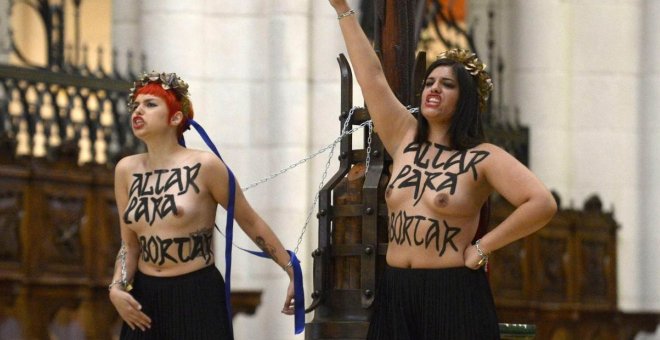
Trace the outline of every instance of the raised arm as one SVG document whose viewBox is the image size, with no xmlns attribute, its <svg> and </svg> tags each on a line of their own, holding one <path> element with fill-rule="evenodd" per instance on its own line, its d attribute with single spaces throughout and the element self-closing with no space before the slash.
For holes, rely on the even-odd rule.
<svg viewBox="0 0 660 340">
<path fill-rule="evenodd" d="M 364 33 L 355 15 L 348 15 L 350 8 L 345 0 L 329 0 L 331 4 L 337 13 L 340 27 L 353 68 L 367 105 L 376 131 L 388 152 L 392 154 L 397 150 L 402 139 L 407 131 L 415 126 L 415 119 L 399 101 L 391 89 L 384 74 L 381 63 L 370 42 Z"/>
<path fill-rule="evenodd" d="M 109 286 L 109 297 L 122 319 L 133 329 L 137 327 L 143 330 L 150 328 L 151 319 L 141 311 L 141 306 L 128 291 L 137 268 L 137 264 L 140 251 L 137 235 L 125 225 L 122 215 L 128 203 L 128 183 L 129 179 L 128 162 L 125 158 L 118 163 L 115 169 L 115 197 L 118 209 L 121 237 L 121 246 L 118 252 L 115 265 L 115 269 L 112 281 Z"/>
</svg>

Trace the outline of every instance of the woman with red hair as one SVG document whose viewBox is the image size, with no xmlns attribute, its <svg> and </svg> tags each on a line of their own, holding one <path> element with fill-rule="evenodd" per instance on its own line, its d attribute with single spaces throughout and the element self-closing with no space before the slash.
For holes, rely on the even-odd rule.
<svg viewBox="0 0 660 340">
<path fill-rule="evenodd" d="M 147 152 L 126 157 L 120 160 L 115 169 L 115 194 L 120 220 L 122 246 L 117 258 L 115 274 L 109 288 L 109 297 L 124 322 L 120 339 L 233 339 L 233 335 L 224 280 L 215 265 L 212 239 L 218 204 L 233 212 L 235 219 L 250 238 L 288 274 L 290 280 L 282 313 L 293 314 L 293 273 L 290 256 L 270 228 L 248 203 L 239 186 L 228 184 L 233 175 L 220 158 L 209 152 L 185 148 L 179 141 L 194 114 L 188 93 L 188 85 L 173 73 L 151 73 L 136 81 L 129 97 L 132 131 L 146 146 Z"/>
</svg>

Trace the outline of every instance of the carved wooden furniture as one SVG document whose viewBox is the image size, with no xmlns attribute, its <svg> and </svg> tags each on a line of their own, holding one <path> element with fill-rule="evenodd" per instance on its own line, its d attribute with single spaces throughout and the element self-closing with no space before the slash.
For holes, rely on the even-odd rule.
<svg viewBox="0 0 660 340">
<path fill-rule="evenodd" d="M 108 299 L 107 286 L 111 279 L 115 258 L 119 245 L 119 229 L 112 185 L 113 176 L 112 169 L 99 166 L 80 167 L 65 159 L 52 163 L 34 159 L 13 159 L 8 149 L 2 149 L 0 160 L 0 286 L 0 337 L 7 334 L 22 334 L 22 339 L 48 339 L 49 333 L 59 334 L 61 338 L 75 338 L 77 333 L 87 339 L 110 339 L 118 331 L 119 317 Z M 232 293 L 233 312 L 253 314 L 260 303 L 261 294 L 258 290 Z"/>
<path fill-rule="evenodd" d="M 640 331 L 653 332 L 660 322 L 660 314 L 648 313 L 626 313 L 619 311 L 617 306 L 616 267 L 616 231 L 618 226 L 611 213 L 602 211 L 600 200 L 594 196 L 585 203 L 583 210 L 572 209 L 561 209 L 549 224 L 536 233 L 497 251 L 490 260 L 490 280 L 501 322 L 536 324 L 537 339 L 577 339 L 584 340 L 631 339 Z M 495 226 L 512 211 L 512 207 L 497 197 L 493 202 L 490 226 Z"/>
</svg>

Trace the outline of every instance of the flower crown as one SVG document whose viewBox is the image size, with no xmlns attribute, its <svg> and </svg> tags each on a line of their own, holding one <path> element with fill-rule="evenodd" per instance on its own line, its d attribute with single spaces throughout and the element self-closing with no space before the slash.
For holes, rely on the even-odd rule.
<svg viewBox="0 0 660 340">
<path fill-rule="evenodd" d="M 482 63 L 477 57 L 475 53 L 470 52 L 469 50 L 454 48 L 441 53 L 438 57 L 438 59 L 446 59 L 455 61 L 461 63 L 465 68 L 474 78 L 477 84 L 477 90 L 480 102 L 480 108 L 481 112 L 485 112 L 487 108 L 487 101 L 493 89 L 493 84 L 490 75 L 485 71 L 486 67 L 486 64 Z"/>
<path fill-rule="evenodd" d="M 134 82 L 129 94 L 128 101 L 128 107 L 132 110 L 134 103 L 135 95 L 140 88 L 150 83 L 159 83 L 164 90 L 170 90 L 174 92 L 177 98 L 181 101 L 182 107 L 182 112 L 188 117 L 190 99 L 189 99 L 188 84 L 174 73 L 158 73 L 153 71 L 150 73 L 143 73 L 141 77 Z"/>
</svg>

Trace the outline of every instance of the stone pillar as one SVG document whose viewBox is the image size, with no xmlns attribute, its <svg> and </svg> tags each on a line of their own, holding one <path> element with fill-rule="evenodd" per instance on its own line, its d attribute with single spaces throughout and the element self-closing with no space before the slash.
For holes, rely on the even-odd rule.
<svg viewBox="0 0 660 340">
<path fill-rule="evenodd" d="M 310 100 L 310 151 L 316 151 L 332 143 L 340 135 L 339 121 L 341 88 L 339 66 L 336 58 L 341 53 L 348 57 L 335 12 L 327 1 L 311 1 L 311 23 L 310 56 L 311 60 L 310 73 L 311 77 Z M 312 166 L 307 168 L 310 174 L 309 192 L 308 197 L 317 191 L 329 155 L 328 151 L 312 161 Z M 364 106 L 364 102 L 360 88 L 354 79 L 353 93 L 354 105 L 359 106 Z M 312 221 L 315 226 L 306 240 L 313 250 L 318 240 L 316 233 L 317 221 L 314 217 Z M 328 179 L 336 172 L 339 144 L 337 144 L 331 165 L 328 171 Z M 360 0 L 352 0 L 348 2 L 353 9 L 359 9 Z M 358 11 L 357 16 L 365 15 Z M 355 132 L 362 137 L 361 131 Z M 310 274 L 309 283 L 313 279 Z M 361 140 L 360 136 L 355 140 Z"/>
<path fill-rule="evenodd" d="M 139 22 L 141 17 L 140 8 L 140 3 L 132 0 L 114 0 L 112 7 L 112 47 L 117 52 L 116 59 L 113 63 L 118 70 L 111 70 L 122 75 L 127 75 L 132 68 L 136 72 L 140 72 L 139 67 L 139 56 L 142 52 L 141 45 L 141 34 Z M 134 54 L 132 65 L 129 65 L 129 61 L 127 57 L 129 50 Z"/>
<path fill-rule="evenodd" d="M 569 73 L 570 33 L 566 24 L 569 18 L 566 2 L 559 0 L 516 0 L 511 3 L 511 21 L 508 26 L 510 30 L 506 35 L 512 38 L 501 49 L 509 51 L 508 68 L 512 73 L 512 97 L 509 103 L 512 109 L 519 111 L 521 124 L 530 127 L 530 167 L 535 174 L 551 188 L 563 193 L 568 192 L 571 185 L 572 161 L 570 157 L 571 144 L 569 131 L 571 114 L 570 109 L 571 88 Z"/>
<path fill-rule="evenodd" d="M 517 103 L 512 93 L 515 83 L 513 74 L 514 69 L 513 56 L 512 35 L 515 31 L 512 27 L 515 18 L 512 3 L 507 0 L 470 0 L 467 4 L 467 24 L 474 32 L 473 36 L 478 56 L 487 66 L 487 70 L 491 75 L 494 85 L 494 90 L 490 98 L 490 102 L 492 106 L 492 114 L 495 119 L 513 122 L 520 119 L 517 109 Z M 502 64 L 502 70 L 498 70 L 498 62 Z M 491 39 L 495 43 L 490 47 L 488 46 Z M 489 17 L 489 13 L 493 13 L 493 17 Z"/>
<path fill-rule="evenodd" d="M 638 245 L 640 252 L 640 270 L 642 274 L 640 291 L 644 309 L 660 311 L 660 292 L 657 288 L 660 284 L 660 234 L 657 229 L 660 222 L 660 155 L 657 150 L 660 143 L 660 26 L 657 19 L 660 15 L 660 3 L 654 0 L 644 1 L 642 9 L 643 17 L 641 52 L 641 102 L 641 112 L 639 124 L 639 140 L 640 146 L 638 163 L 641 168 L 641 172 L 639 181 L 641 190 L 640 201 L 640 232 L 642 236 Z M 660 332 L 655 333 L 660 336 Z"/>
<path fill-rule="evenodd" d="M 315 124 L 314 119 L 316 106 L 310 100 L 310 12 L 312 0 L 304 1 L 261 1 L 264 13 L 254 13 L 252 27 L 257 29 L 257 34 L 250 48 L 245 51 L 250 69 L 262 67 L 262 71 L 251 71 L 244 75 L 250 87 L 250 106 L 244 112 L 248 117 L 246 133 L 249 139 L 244 150 L 246 170 L 250 169 L 250 182 L 260 179 L 291 165 L 309 154 L 310 128 Z M 261 203 L 259 211 L 276 233 L 286 248 L 293 251 L 301 234 L 313 197 L 309 187 L 309 162 L 249 191 L 248 198 Z M 303 335 L 294 336 L 294 319 L 280 313 L 284 299 L 288 282 L 281 269 L 272 263 L 249 256 L 246 260 L 253 269 L 245 281 L 246 285 L 254 281 L 261 282 L 264 295 L 273 297 L 263 299 L 259 321 L 246 320 L 241 334 L 236 333 L 236 338 L 255 339 L 263 338 L 292 339 L 302 339 Z M 314 247 L 304 240 L 297 253 L 304 269 L 311 272 L 312 264 L 310 252 Z M 313 229 L 317 222 L 313 213 L 308 229 Z M 306 281 L 306 287 L 311 287 L 311 281 Z M 304 296 L 309 300 L 309 289 Z M 248 177 L 243 181 L 248 185 Z M 236 113 L 227 112 L 230 116 Z"/>
<path fill-rule="evenodd" d="M 309 71 L 311 80 L 310 84 L 309 111 L 309 135 L 310 153 L 325 147 L 334 141 L 340 134 L 339 121 L 341 87 L 339 65 L 337 61 L 339 53 L 347 54 L 335 12 L 327 2 L 321 1 L 311 1 L 310 9 L 311 21 L 311 28 L 309 45 L 311 62 Z M 313 159 L 305 169 L 309 175 L 306 207 L 310 207 L 314 196 L 319 189 L 319 185 L 329 157 L 329 150 Z M 313 214 L 303 243 L 307 245 L 307 254 L 317 246 L 318 240 L 318 220 Z M 335 148 L 330 166 L 327 171 L 326 183 L 337 171 L 338 167 L 339 143 Z M 305 280 L 309 285 L 307 297 L 311 302 L 310 293 L 313 288 L 312 259 L 308 256 Z M 353 93 L 354 105 L 363 106 L 364 101 L 359 87 L 354 79 Z M 359 0 L 352 0 L 348 2 L 356 11 L 359 7 Z M 357 130 L 355 140 L 362 140 L 362 132 Z M 365 15 L 358 11 L 357 16 Z M 312 313 L 306 320 L 311 320 Z M 319 208 L 317 203 L 314 209 Z"/>
<path fill-rule="evenodd" d="M 523 0 L 513 2 L 477 0 L 470 2 L 470 15 L 482 18 L 489 3 L 499 7 L 497 14 L 512 12 L 507 21 L 508 33 L 498 40 L 509 69 L 513 68 L 514 82 L 513 93 L 510 99 L 520 111 L 522 120 L 531 130 L 531 168 L 550 188 L 558 191 L 567 205 L 580 205 L 589 194 L 597 193 L 605 203 L 606 210 L 615 210 L 615 218 L 621 225 L 618 237 L 618 280 L 619 306 L 625 310 L 658 310 L 660 300 L 656 287 L 660 285 L 659 261 L 660 251 L 656 246 L 660 241 L 655 226 L 660 219 L 660 158 L 654 150 L 660 139 L 660 62 L 660 35 L 656 33 L 660 27 L 655 19 L 660 13 L 660 4 L 654 1 L 636 2 L 618 2 L 584 1 L 580 2 Z M 485 31 L 485 24 L 480 21 L 479 32 Z M 478 41 L 478 46 L 486 46 L 484 41 Z"/>
<path fill-rule="evenodd" d="M 10 47 L 9 34 L 10 21 L 9 2 L 7 1 L 2 1 L 0 4 L 0 63 L 5 64 L 9 62 Z"/>
<path fill-rule="evenodd" d="M 614 217 L 621 226 L 618 233 L 618 286 L 619 308 L 626 310 L 634 310 L 641 307 L 641 284 L 644 280 L 640 263 L 641 224 L 639 218 L 639 152 L 638 119 L 640 108 L 639 76 L 642 45 L 639 40 L 642 15 L 639 3 L 621 2 L 585 1 L 571 4 L 571 19 L 563 25 L 571 28 L 570 41 L 571 51 L 569 65 L 571 70 L 569 108 L 571 114 L 569 139 L 572 145 L 568 153 L 572 167 L 570 196 L 581 204 L 585 198 L 594 193 L 600 196 L 607 210 L 614 210 Z"/>
</svg>

